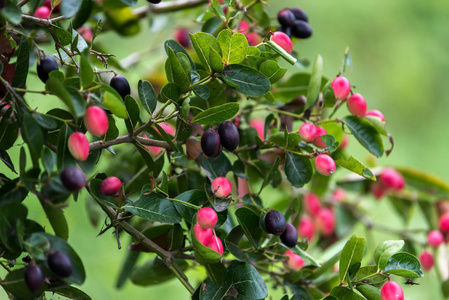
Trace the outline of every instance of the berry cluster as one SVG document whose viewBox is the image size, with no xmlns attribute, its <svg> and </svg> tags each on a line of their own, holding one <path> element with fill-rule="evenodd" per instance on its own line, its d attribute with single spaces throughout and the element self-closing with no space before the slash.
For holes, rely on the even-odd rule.
<svg viewBox="0 0 449 300">
<path fill-rule="evenodd" d="M 201 148 L 204 154 L 209 157 L 215 157 L 219 156 L 222 150 L 222 147 L 230 151 L 234 151 L 237 147 L 240 140 L 240 136 L 237 128 L 232 122 L 228 121 L 223 121 L 219 126 L 218 131 L 211 129 L 206 130 L 203 134 L 201 138 Z"/>
<path fill-rule="evenodd" d="M 209 248 L 223 255 L 223 245 L 220 239 L 214 234 L 213 227 L 217 224 L 218 216 L 214 209 L 207 207 L 202 207 L 198 212 L 196 217 L 198 222 L 194 226 L 194 232 L 195 236 L 200 243 Z"/>
<path fill-rule="evenodd" d="M 292 248 L 296 246 L 298 239 L 298 234 L 296 228 L 291 224 L 286 222 L 284 215 L 280 212 L 275 210 L 271 210 L 265 215 L 264 224 L 266 232 L 275 235 L 280 236 L 282 242 L 288 247 Z"/>
<path fill-rule="evenodd" d="M 303 39 L 308 38 L 312 35 L 312 30 L 308 22 L 308 17 L 306 13 L 302 9 L 298 8 L 292 8 L 290 9 L 284 9 L 278 12 L 277 19 L 281 26 L 278 30 L 286 34 L 291 38 L 293 36 L 297 38 Z"/>
<path fill-rule="evenodd" d="M 313 239 L 315 235 L 315 228 L 318 229 L 323 236 L 329 236 L 333 234 L 335 229 L 335 221 L 336 221 L 334 212 L 328 208 L 322 207 L 321 202 L 318 196 L 312 193 L 308 193 L 304 195 L 304 208 L 306 213 L 301 218 L 297 228 L 300 236 L 304 238 L 308 238 L 309 241 Z"/>
</svg>

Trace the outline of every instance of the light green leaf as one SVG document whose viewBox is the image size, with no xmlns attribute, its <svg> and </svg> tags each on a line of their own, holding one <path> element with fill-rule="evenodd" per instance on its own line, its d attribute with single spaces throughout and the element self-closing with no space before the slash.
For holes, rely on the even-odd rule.
<svg viewBox="0 0 449 300">
<path fill-rule="evenodd" d="M 247 54 L 248 50 L 248 42 L 246 38 L 243 34 L 239 33 L 233 33 L 228 29 L 221 31 L 217 37 L 217 40 L 220 46 L 222 54 L 223 60 L 224 65 L 233 64 L 237 64 L 242 62 L 245 58 Z"/>
<path fill-rule="evenodd" d="M 310 79 L 309 85 L 306 98 L 307 98 L 306 106 L 305 108 L 307 109 L 313 105 L 316 101 L 318 98 L 320 91 L 321 87 L 322 73 L 323 65 L 323 61 L 322 56 L 318 54 L 315 59 L 312 72 Z"/>
<path fill-rule="evenodd" d="M 377 246 L 374 254 L 375 260 L 376 263 L 379 269 L 380 270 L 384 269 L 386 266 L 391 256 L 402 249 L 406 243 L 402 240 L 389 240 L 382 243 Z"/>
<path fill-rule="evenodd" d="M 354 158 L 354 157 L 350 156 L 346 161 L 343 157 L 335 161 L 336 164 L 346 169 L 362 176 L 368 179 L 375 181 L 377 179 L 374 175 L 371 171 L 371 170 L 364 166 L 361 162 Z"/>
<path fill-rule="evenodd" d="M 351 267 L 355 264 L 360 263 L 363 257 L 366 247 L 366 239 L 357 237 L 357 235 L 352 235 L 345 245 L 342 251 L 340 260 L 339 269 L 339 276 L 342 283 L 349 280 L 349 271 Z"/>
<path fill-rule="evenodd" d="M 104 100 L 103 100 L 102 104 L 108 109 L 115 115 L 120 118 L 125 119 L 129 118 L 124 104 L 123 101 L 114 94 L 108 91 L 105 91 L 103 96 Z"/>
</svg>

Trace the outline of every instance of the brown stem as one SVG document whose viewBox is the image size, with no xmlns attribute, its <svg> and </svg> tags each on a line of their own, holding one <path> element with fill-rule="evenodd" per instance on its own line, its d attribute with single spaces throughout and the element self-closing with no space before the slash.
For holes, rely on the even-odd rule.
<svg viewBox="0 0 449 300">
<path fill-rule="evenodd" d="M 144 145 L 155 146 L 164 148 L 169 149 L 171 149 L 169 145 L 165 142 L 146 138 L 138 136 L 135 136 L 125 135 L 109 141 L 98 141 L 90 143 L 90 150 L 94 150 L 107 148 L 107 147 L 124 143 L 133 143 L 135 140 L 140 142 L 140 143 Z"/>
</svg>

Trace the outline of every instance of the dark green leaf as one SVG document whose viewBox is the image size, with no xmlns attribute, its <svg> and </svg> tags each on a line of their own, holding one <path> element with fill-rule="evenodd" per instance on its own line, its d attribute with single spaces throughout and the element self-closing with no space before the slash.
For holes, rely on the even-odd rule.
<svg viewBox="0 0 449 300">
<path fill-rule="evenodd" d="M 135 100 L 129 95 L 127 95 L 125 99 L 125 105 L 127 112 L 128 117 L 125 121 L 126 126 L 128 130 L 128 133 L 132 135 L 137 124 L 139 120 L 139 115 L 140 111 L 138 106 Z"/>
<path fill-rule="evenodd" d="M 193 61 L 187 51 L 177 42 L 173 40 L 166 40 L 164 43 L 164 48 L 167 55 L 168 57 L 168 48 L 171 48 L 176 54 L 180 53 L 184 53 L 186 55 L 190 62 L 191 68 L 191 70 L 196 70 L 195 65 Z"/>
<path fill-rule="evenodd" d="M 380 291 L 379 289 L 371 285 L 359 285 L 361 286 L 357 286 L 357 290 L 368 300 L 381 300 Z"/>
<path fill-rule="evenodd" d="M 151 115 L 154 111 L 156 107 L 157 101 L 157 97 L 153 87 L 150 82 L 140 80 L 138 84 L 138 91 L 139 97 L 146 111 Z"/>
<path fill-rule="evenodd" d="M 338 300 L 367 300 L 361 294 L 357 293 L 353 290 L 352 290 L 348 287 L 339 286 L 335 287 L 331 290 L 330 295 L 334 297 Z"/>
<path fill-rule="evenodd" d="M 43 135 L 41 130 L 38 124 L 34 119 L 32 115 L 25 112 L 21 129 L 21 133 L 22 137 L 27 144 L 30 152 L 34 167 L 37 168 L 39 167 L 39 163 L 38 163 L 42 149 L 43 145 Z"/>
<path fill-rule="evenodd" d="M 184 93 L 189 89 L 190 83 L 190 74 L 186 74 L 186 72 L 178 59 L 178 58 L 174 51 L 170 48 L 168 48 L 168 59 L 170 70 L 171 78 L 172 80 L 169 79 L 169 81 L 174 83 L 179 86 L 181 92 Z"/>
<path fill-rule="evenodd" d="M 234 213 L 237 219 L 245 234 L 251 243 L 257 248 L 259 247 L 259 241 L 262 235 L 262 231 L 259 226 L 259 216 L 250 209 L 245 207 L 241 207 Z"/>
<path fill-rule="evenodd" d="M 50 289 L 50 290 L 57 294 L 67 298 L 69 299 L 80 300 L 91 300 L 91 297 L 81 290 L 72 286 L 68 286 L 64 287 L 54 288 Z"/>
<path fill-rule="evenodd" d="M 421 269 L 421 265 L 418 259 L 413 255 L 408 253 L 402 252 L 398 252 L 400 253 L 393 254 L 388 261 L 383 271 L 392 274 L 403 277 L 410 278 L 415 278 L 422 277 L 423 273 Z"/>
<path fill-rule="evenodd" d="M 267 60 L 260 65 L 259 70 L 265 75 L 266 75 L 272 84 L 275 83 L 281 79 L 285 74 L 287 70 L 288 69 L 280 68 L 276 61 L 271 60 Z"/>
<path fill-rule="evenodd" d="M 67 240 L 69 235 L 69 230 L 67 222 L 63 212 L 61 208 L 55 206 L 45 202 L 46 201 L 41 201 L 41 204 L 50 223 L 55 233 L 55 235 L 65 240 Z"/>
<path fill-rule="evenodd" d="M 243 236 L 244 232 L 241 226 L 239 225 L 232 229 L 226 237 L 225 242 L 226 247 L 231 254 L 241 261 L 245 261 L 245 253 L 241 250 L 239 246 L 239 242 Z"/>
<path fill-rule="evenodd" d="M 45 147 L 42 149 L 42 153 L 41 158 L 42 156 L 42 162 L 46 170 L 50 175 L 53 171 L 56 163 L 56 154 L 47 147 Z"/>
<path fill-rule="evenodd" d="M 353 116 L 348 116 L 343 119 L 346 125 L 361 144 L 370 152 L 378 157 L 382 156 L 384 149 L 381 137 L 380 136 L 376 129 L 372 126 L 370 122 L 364 119 Z"/>
<path fill-rule="evenodd" d="M 0 121 L 0 150 L 7 150 L 13 146 L 18 137 L 19 131 L 19 123 L 15 115 L 12 107 L 9 107 L 3 116 Z"/>
<path fill-rule="evenodd" d="M 200 161 L 201 168 L 209 179 L 211 181 L 216 178 L 219 177 L 225 177 L 228 172 L 232 170 L 232 166 L 229 160 L 223 152 L 217 157 L 215 158 L 208 158 L 204 160 Z"/>
<path fill-rule="evenodd" d="M 232 118 L 239 112 L 240 106 L 238 102 L 231 102 L 233 103 L 228 103 L 218 106 L 210 108 L 200 113 L 194 117 L 192 121 L 199 124 L 206 125 L 214 124 L 219 123 Z"/>
<path fill-rule="evenodd" d="M 60 27 L 53 24 L 51 24 L 50 27 L 56 37 L 61 45 L 61 46 L 65 46 L 68 45 L 72 42 L 72 34 L 64 29 Z M 77 3 L 81 4 L 81 1 L 78 0 Z M 70 2 L 70 1 L 71 0 L 67 1 Z"/>
<path fill-rule="evenodd" d="M 181 92 L 179 86 L 173 83 L 171 83 L 169 82 L 163 86 L 161 91 L 160 96 L 165 99 L 170 99 L 177 103 L 180 98 L 181 94 Z"/>
<path fill-rule="evenodd" d="M 22 13 L 20 8 L 12 1 L 6 1 L 6 6 L 1 10 L 0 11 L 1 15 L 10 22 L 15 25 L 19 25 L 22 19 Z"/>
<path fill-rule="evenodd" d="M 29 55 L 30 51 L 27 39 L 23 36 L 20 42 L 19 54 L 18 52 L 16 69 L 14 75 L 14 77 L 12 83 L 12 87 L 20 88 L 24 88 L 26 84 L 26 81 L 29 69 Z"/>
<path fill-rule="evenodd" d="M 374 253 L 375 261 L 379 269 L 381 270 L 385 268 L 391 256 L 402 249 L 406 243 L 402 240 L 388 240 L 378 245 Z"/>
<path fill-rule="evenodd" d="M 339 267 L 339 273 L 340 281 L 343 282 L 349 280 L 349 271 L 352 266 L 361 262 L 366 248 L 366 239 L 357 237 L 357 235 L 352 235 L 345 245 L 342 251 L 341 256 Z"/>
<path fill-rule="evenodd" d="M 52 118 L 46 115 L 38 113 L 34 113 L 34 115 L 33 115 L 37 123 L 42 127 L 49 130 L 53 130 L 58 128 L 58 122 Z"/>
<path fill-rule="evenodd" d="M 14 166 L 8 154 L 5 150 L 0 150 L 0 159 L 12 172 L 17 173 L 15 170 Z"/>
<path fill-rule="evenodd" d="M 90 86 L 94 79 L 94 73 L 90 63 L 89 63 L 87 55 L 83 54 L 82 53 L 80 60 L 80 67 L 81 71 L 80 74 L 82 86 L 83 88 L 87 88 Z"/>
<path fill-rule="evenodd" d="M 172 202 L 168 200 L 163 196 L 155 192 L 151 192 L 150 194 L 144 194 L 136 201 L 132 204 L 128 204 L 124 206 L 124 209 L 132 213 L 133 214 L 150 221 L 156 221 L 166 223 L 179 223 L 182 219 L 176 210 Z"/>
<path fill-rule="evenodd" d="M 105 204 L 114 208 L 118 208 L 117 204 L 115 203 L 114 198 L 113 196 L 107 196 L 101 193 L 100 191 L 100 187 L 102 180 L 95 178 L 89 182 L 89 186 L 87 187 L 88 191 L 92 197 L 99 201 L 103 202 Z"/>
<path fill-rule="evenodd" d="M 108 129 L 106 133 L 104 138 L 106 142 L 107 141 L 112 140 L 118 137 L 119 133 L 119 131 L 116 125 L 115 119 L 112 114 L 107 114 L 108 122 Z"/>
<path fill-rule="evenodd" d="M 208 100 L 210 96 L 210 91 L 208 87 L 204 85 L 197 85 L 199 86 L 194 86 L 192 89 L 195 94 L 196 95 L 203 100 Z"/>
<path fill-rule="evenodd" d="M 60 5 L 61 9 L 61 14 L 66 18 L 70 18 L 74 16 L 77 13 L 81 6 L 82 1 L 78 0 L 63 0 Z"/>
<path fill-rule="evenodd" d="M 151 260 L 136 268 L 132 272 L 130 278 L 133 283 L 140 286 L 146 286 L 157 285 L 161 283 L 169 280 L 175 277 L 175 275 L 164 263 L 159 257 L 155 257 L 157 258 Z M 183 270 L 187 269 L 188 265 L 185 260 L 175 260 L 179 267 Z"/>
<path fill-rule="evenodd" d="M 218 73 L 223 71 L 224 69 L 224 65 L 222 61 L 221 55 L 215 50 L 211 47 L 210 46 L 209 53 L 209 57 L 210 67 L 211 67 L 213 72 Z"/>
<path fill-rule="evenodd" d="M 45 260 L 48 252 L 49 251 L 51 246 L 49 240 L 43 235 L 31 235 L 25 242 L 25 246 L 27 251 L 32 257 L 37 259 L 40 260 Z"/>
<path fill-rule="evenodd" d="M 310 159 L 307 157 L 295 154 L 289 153 L 286 156 L 285 169 L 285 173 L 292 186 L 299 188 L 302 187 L 311 180 L 313 172 L 313 168 Z"/>
<path fill-rule="evenodd" d="M 260 97 L 266 94 L 270 91 L 271 85 L 270 81 L 264 74 L 257 70 L 247 66 L 243 65 L 236 64 L 226 65 L 223 75 L 229 81 L 239 86 L 234 88 L 239 92 L 247 96 L 252 97 Z"/>
<path fill-rule="evenodd" d="M 175 199 L 186 202 L 196 205 L 200 206 L 207 202 L 208 198 L 204 190 L 189 190 L 175 197 Z M 182 204 L 177 202 L 173 202 L 174 205 L 177 211 L 182 217 L 186 222 L 190 223 L 194 222 L 193 218 L 197 211 L 196 209 Z"/>
</svg>

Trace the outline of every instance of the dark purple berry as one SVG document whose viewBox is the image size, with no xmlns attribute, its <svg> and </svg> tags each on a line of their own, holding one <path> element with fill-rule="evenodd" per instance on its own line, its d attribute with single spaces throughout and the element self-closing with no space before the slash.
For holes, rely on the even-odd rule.
<svg viewBox="0 0 449 300">
<path fill-rule="evenodd" d="M 288 247 L 292 248 L 296 246 L 298 239 L 298 234 L 296 229 L 292 224 L 288 223 L 287 223 L 284 231 L 281 235 L 280 238 L 283 244 L 287 246 Z"/>
<path fill-rule="evenodd" d="M 46 58 L 41 58 L 39 62 L 39 64 L 37 64 L 37 72 L 38 76 L 41 80 L 41 81 L 45 83 L 48 79 L 49 78 L 49 74 L 51 71 L 58 70 L 58 66 L 55 60 L 51 57 L 47 56 Z"/>
<path fill-rule="evenodd" d="M 0 0 L 0 9 L 3 9 L 6 5 L 6 0 Z"/>
<path fill-rule="evenodd" d="M 149 2 L 153 4 L 157 4 L 161 2 L 161 0 L 146 0 Z"/>
<path fill-rule="evenodd" d="M 86 182 L 86 177 L 83 172 L 79 169 L 75 167 L 68 167 L 62 171 L 60 175 L 61 182 L 63 183 L 66 188 L 70 191 L 80 190 L 81 189 L 85 186 Z"/>
<path fill-rule="evenodd" d="M 295 20 L 295 16 L 293 12 L 292 12 L 288 9 L 284 9 L 280 11 L 279 11 L 277 16 L 279 23 L 283 26 L 288 27 L 292 25 Z"/>
<path fill-rule="evenodd" d="M 286 27 L 282 26 L 276 29 L 278 30 L 275 31 L 279 31 L 284 33 L 291 38 L 292 36 L 292 32 L 291 27 Z"/>
<path fill-rule="evenodd" d="M 281 235 L 284 231 L 286 227 L 286 223 L 284 215 L 278 211 L 274 210 L 271 210 L 266 214 L 265 219 L 265 227 L 268 233 L 270 233 L 276 235 Z"/>
<path fill-rule="evenodd" d="M 291 31 L 294 37 L 305 39 L 303 38 L 309 38 L 312 34 L 312 30 L 309 24 L 304 21 L 298 20 L 294 22 L 291 28 Z"/>
<path fill-rule="evenodd" d="M 72 274 L 73 270 L 73 265 L 70 259 L 64 252 L 56 251 L 49 255 L 47 259 L 48 265 L 51 271 L 57 275 L 61 277 L 68 277 Z"/>
<path fill-rule="evenodd" d="M 239 143 L 240 139 L 239 133 L 237 127 L 232 122 L 228 121 L 223 121 L 220 125 L 218 129 L 218 133 L 220 137 L 221 143 L 224 148 L 230 151 L 232 151 L 236 149 Z"/>
<path fill-rule="evenodd" d="M 308 22 L 308 17 L 304 10 L 303 10 L 299 8 L 293 8 L 289 10 L 293 13 L 296 20 L 301 20 L 307 22 Z"/>
<path fill-rule="evenodd" d="M 110 86 L 116 90 L 124 100 L 127 95 L 130 95 L 130 86 L 127 80 L 124 76 L 120 75 L 117 75 L 113 77 L 110 82 Z"/>
<path fill-rule="evenodd" d="M 220 136 L 217 132 L 211 129 L 207 129 L 203 134 L 201 138 L 201 148 L 204 154 L 209 157 L 217 157 L 221 152 Z"/>
<path fill-rule="evenodd" d="M 24 275 L 24 279 L 27 286 L 29 290 L 33 293 L 35 293 L 41 290 L 43 286 L 44 282 L 44 275 L 41 269 L 38 265 L 31 265 L 26 268 Z"/>
</svg>

